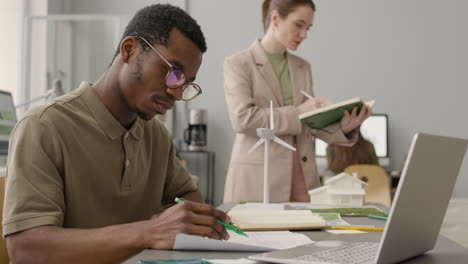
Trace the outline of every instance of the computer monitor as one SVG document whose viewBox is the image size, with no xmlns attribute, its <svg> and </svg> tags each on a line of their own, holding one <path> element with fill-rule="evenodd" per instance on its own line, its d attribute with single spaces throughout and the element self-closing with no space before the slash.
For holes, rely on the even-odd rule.
<svg viewBox="0 0 468 264">
<path fill-rule="evenodd" d="M 4 91 L 0 91 L 0 155 L 7 155 L 8 151 L 8 145 L 9 137 L 13 128 L 16 123 L 16 112 L 11 93 Z"/>
<path fill-rule="evenodd" d="M 388 133 L 388 116 L 385 114 L 371 114 L 362 124 L 360 130 L 363 137 L 373 143 L 380 164 L 385 166 L 388 161 L 389 154 Z M 315 140 L 315 153 L 317 157 L 326 157 L 326 153 L 327 143 L 317 138 Z"/>
</svg>

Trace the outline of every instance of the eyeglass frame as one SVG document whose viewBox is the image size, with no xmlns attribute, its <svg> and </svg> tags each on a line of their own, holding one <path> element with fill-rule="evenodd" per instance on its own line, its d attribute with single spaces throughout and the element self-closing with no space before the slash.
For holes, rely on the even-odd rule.
<svg viewBox="0 0 468 264">
<path fill-rule="evenodd" d="M 181 100 L 185 101 L 189 101 L 195 98 L 201 94 L 202 94 L 202 90 L 200 86 L 199 85 L 192 82 L 186 82 L 186 76 L 184 72 L 180 70 L 175 67 L 165 58 L 154 47 L 144 38 L 140 36 L 132 36 L 143 40 L 163 61 L 168 65 L 169 69 L 165 77 L 165 84 L 167 88 L 172 89 L 176 89 L 182 86 L 183 92 L 185 91 L 185 90 L 189 85 L 193 87 L 198 92 L 194 96 L 188 99 L 183 99 L 183 93 Z M 181 84 L 177 86 L 171 86 L 167 84 L 167 80 L 170 73 L 175 71 L 174 70 L 181 72 L 184 78 L 184 82 Z"/>
</svg>

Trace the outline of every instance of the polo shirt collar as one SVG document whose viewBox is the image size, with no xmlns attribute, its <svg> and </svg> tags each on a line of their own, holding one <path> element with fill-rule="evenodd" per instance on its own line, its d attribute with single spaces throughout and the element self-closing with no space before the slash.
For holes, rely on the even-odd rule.
<svg viewBox="0 0 468 264">
<path fill-rule="evenodd" d="M 116 119 L 102 102 L 95 91 L 88 82 L 81 82 L 79 89 L 82 90 L 82 96 L 90 111 L 93 116 L 98 123 L 110 139 L 114 140 L 123 136 L 127 131 Z M 143 132 L 143 124 L 144 120 L 137 118 L 129 130 L 128 130 L 133 137 L 137 139 L 141 139 Z"/>
</svg>

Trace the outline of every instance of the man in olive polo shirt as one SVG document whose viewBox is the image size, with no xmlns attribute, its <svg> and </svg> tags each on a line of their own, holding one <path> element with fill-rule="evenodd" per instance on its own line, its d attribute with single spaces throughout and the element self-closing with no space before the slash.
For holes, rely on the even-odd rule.
<svg viewBox="0 0 468 264">
<path fill-rule="evenodd" d="M 3 225 L 3 233 L 6 237 L 10 256 L 13 262 L 38 263 L 115 263 L 146 248 L 172 249 L 177 233 L 187 233 L 219 239 L 228 239 L 227 231 L 215 220 L 230 221 L 229 217 L 221 211 L 202 203 L 201 195 L 196 189 L 187 172 L 176 158 L 174 148 L 165 127 L 153 118 L 157 114 L 164 114 L 176 100 L 191 100 L 202 92 L 193 82 L 202 60 L 202 53 L 206 51 L 204 36 L 196 22 L 180 8 L 167 5 L 153 5 L 140 10 L 130 22 L 125 31 L 115 56 L 110 66 L 94 84 L 82 83 L 79 88 L 43 106 L 34 108 L 27 112 L 12 132 L 9 155 Z M 182 197 L 193 202 L 184 202 L 163 210 L 168 205 L 172 204 L 175 197 Z"/>
</svg>

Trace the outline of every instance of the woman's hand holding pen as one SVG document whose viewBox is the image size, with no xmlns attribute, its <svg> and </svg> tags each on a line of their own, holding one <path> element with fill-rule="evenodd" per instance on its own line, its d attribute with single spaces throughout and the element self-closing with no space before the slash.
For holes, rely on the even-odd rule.
<svg viewBox="0 0 468 264">
<path fill-rule="evenodd" d="M 366 119 L 372 114 L 372 110 L 368 105 L 364 104 L 359 113 L 358 115 L 357 112 L 357 107 L 354 107 L 351 113 L 345 110 L 345 114 L 341 121 L 341 128 L 344 134 L 348 134 L 349 133 L 362 124 L 362 122 Z"/>
<path fill-rule="evenodd" d="M 177 233 L 182 233 L 207 237 L 215 239 L 228 239 L 229 236 L 224 226 L 217 221 L 217 218 L 225 222 L 230 222 L 231 220 L 224 212 L 206 204 L 184 201 L 169 208 L 160 214 L 153 217 L 146 222 L 142 231 L 143 240 L 147 248 L 164 249 L 172 249 L 174 245 Z"/>
<path fill-rule="evenodd" d="M 297 110 L 298 110 L 299 114 L 305 113 L 319 108 L 326 104 L 327 100 L 328 99 L 318 97 L 314 97 L 316 98 L 309 99 L 299 105 L 296 106 Z"/>
</svg>

